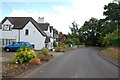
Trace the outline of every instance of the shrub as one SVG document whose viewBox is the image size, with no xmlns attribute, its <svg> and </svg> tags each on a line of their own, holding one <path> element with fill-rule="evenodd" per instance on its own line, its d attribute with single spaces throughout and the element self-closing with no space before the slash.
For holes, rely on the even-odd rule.
<svg viewBox="0 0 120 80">
<path fill-rule="evenodd" d="M 56 47 L 54 48 L 56 52 L 61 52 L 62 47 L 61 49 L 61 47 Z"/>
<path fill-rule="evenodd" d="M 49 50 L 45 48 L 42 48 L 41 51 L 38 52 L 38 54 L 41 54 L 48 55 L 48 52 Z"/>
<path fill-rule="evenodd" d="M 25 47 L 20 48 L 15 54 L 16 55 L 12 58 L 12 62 L 15 63 L 20 63 L 29 62 L 31 59 L 36 57 L 36 53 L 35 55 L 34 50 L 31 50 L 30 48 L 23 46 Z"/>
<path fill-rule="evenodd" d="M 119 47 L 120 47 L 120 38 L 115 38 L 117 39 L 113 39 L 112 42 L 112 46 Z"/>
<path fill-rule="evenodd" d="M 117 42 L 116 43 L 117 39 L 119 39 L 119 35 L 120 35 L 119 31 L 120 31 L 120 29 L 114 31 L 111 34 L 106 34 L 105 37 L 103 37 L 103 41 L 102 42 L 102 44 L 106 46 L 114 45 L 115 46 L 117 45 Z M 118 41 L 120 41 L 118 40 Z M 118 42 L 119 43 L 119 42 Z M 115 45 L 114 44 L 115 44 Z"/>
<path fill-rule="evenodd" d="M 53 47 L 57 47 L 57 44 L 55 40 L 53 43 Z"/>
<path fill-rule="evenodd" d="M 23 46 L 23 47 L 17 50 L 17 52 L 26 51 L 24 50 L 30 51 L 31 49 L 31 47 L 29 47 Z"/>
<path fill-rule="evenodd" d="M 31 64 L 41 64 L 40 59 L 38 58 L 34 58 L 29 61 Z"/>
<path fill-rule="evenodd" d="M 36 56 L 42 61 L 49 61 L 49 55 L 39 54 Z"/>
</svg>

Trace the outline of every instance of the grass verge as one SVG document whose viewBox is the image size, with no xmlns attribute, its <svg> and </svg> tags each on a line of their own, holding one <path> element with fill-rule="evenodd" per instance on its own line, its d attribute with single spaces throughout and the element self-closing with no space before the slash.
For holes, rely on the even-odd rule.
<svg viewBox="0 0 120 80">
<path fill-rule="evenodd" d="M 120 48 L 118 47 L 111 47 L 107 48 L 101 51 L 103 55 L 107 56 L 115 60 L 119 60 L 120 62 L 120 51 L 119 53 Z"/>
<path fill-rule="evenodd" d="M 0 51 L 2 51 L 2 47 L 0 47 Z"/>
</svg>

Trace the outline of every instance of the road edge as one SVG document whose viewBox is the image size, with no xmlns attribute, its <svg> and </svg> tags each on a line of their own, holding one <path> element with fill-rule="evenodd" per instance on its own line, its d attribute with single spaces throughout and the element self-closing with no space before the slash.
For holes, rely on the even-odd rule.
<svg viewBox="0 0 120 80">
<path fill-rule="evenodd" d="M 101 53 L 98 53 L 98 56 L 102 57 L 103 59 L 107 61 L 116 66 L 120 68 L 120 62 L 116 60 L 113 60 L 109 57 L 105 56 Z"/>
</svg>

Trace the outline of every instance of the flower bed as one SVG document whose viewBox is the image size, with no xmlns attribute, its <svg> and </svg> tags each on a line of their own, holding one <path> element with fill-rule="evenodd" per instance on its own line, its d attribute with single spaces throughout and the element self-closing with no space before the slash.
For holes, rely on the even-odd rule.
<svg viewBox="0 0 120 80">
<path fill-rule="evenodd" d="M 13 78 L 17 76 L 26 71 L 38 66 L 38 67 L 40 66 L 35 64 L 29 63 L 18 64 L 12 63 L 10 60 L 8 63 L 3 65 L 2 68 L 3 68 L 2 71 L 3 69 L 2 73 L 2 77 L 5 78 Z M 47 61 L 51 60 L 53 57 L 54 56 L 48 55 L 47 58 L 50 60 L 47 60 L 46 61 Z M 44 61 L 46 60 L 43 60 L 41 60 L 41 64 L 40 64 L 41 66 L 43 62 L 46 62 Z M 38 56 L 38 55 L 37 54 L 37 56 Z M 39 56 L 40 58 L 40 55 Z"/>
<path fill-rule="evenodd" d="M 21 48 L 16 52 L 14 57 L 12 59 L 5 62 L 6 61 L 3 61 L 2 72 L 2 77 L 5 78 L 13 78 L 26 71 L 27 70 L 34 68 L 36 66 L 37 68 L 38 64 L 41 64 L 41 61 L 48 61 L 53 58 L 53 55 L 48 54 L 48 50 L 44 48 L 38 53 L 38 55 L 35 54 L 35 51 L 32 50 L 27 47 L 22 47 L 24 48 Z"/>
</svg>

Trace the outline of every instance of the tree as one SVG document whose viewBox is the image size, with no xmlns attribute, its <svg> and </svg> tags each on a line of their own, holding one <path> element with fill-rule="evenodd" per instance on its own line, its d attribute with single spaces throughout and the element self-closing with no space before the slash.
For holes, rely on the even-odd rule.
<svg viewBox="0 0 120 80">
<path fill-rule="evenodd" d="M 78 32 L 79 28 L 78 30 L 78 25 L 75 21 L 72 23 L 72 27 L 69 26 L 71 31 L 71 35 L 70 33 L 71 37 L 76 38 L 78 37 Z"/>
<path fill-rule="evenodd" d="M 114 31 L 110 34 L 106 34 L 106 35 L 103 39 L 102 44 L 106 46 L 108 46 L 112 45 L 112 41 L 115 39 L 116 39 L 120 38 L 119 34 L 120 36 L 119 30 L 120 32 L 120 29 L 118 29 Z"/>
<path fill-rule="evenodd" d="M 85 45 L 96 45 L 97 44 L 98 36 L 99 32 L 97 31 L 98 29 L 97 30 L 98 26 L 97 28 L 98 24 L 98 20 L 96 18 L 92 18 L 88 21 L 85 21 L 84 25 L 79 29 L 79 35 L 82 37 L 79 37 L 83 39 L 81 40 L 85 43 L 87 44 Z"/>
<path fill-rule="evenodd" d="M 78 38 L 70 38 L 66 40 L 65 43 L 71 45 L 71 44 L 74 45 L 80 45 L 80 42 Z"/>
<path fill-rule="evenodd" d="M 119 8 L 120 8 L 118 4 L 116 3 L 109 3 L 109 4 L 104 6 L 104 10 L 106 11 L 102 12 L 104 13 L 102 14 L 106 16 L 106 20 L 114 21 L 118 21 L 120 19 Z"/>
</svg>

